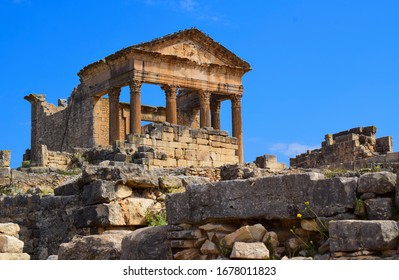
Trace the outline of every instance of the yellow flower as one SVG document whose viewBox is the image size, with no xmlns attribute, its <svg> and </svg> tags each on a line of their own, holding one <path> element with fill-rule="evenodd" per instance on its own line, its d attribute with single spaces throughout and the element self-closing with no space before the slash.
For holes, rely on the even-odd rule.
<svg viewBox="0 0 399 280">
<path fill-rule="evenodd" d="M 302 214 L 300 213 L 299 212 L 296 216 L 296 217 L 301 219 L 302 218 Z"/>
<path fill-rule="evenodd" d="M 309 203 L 311 202 L 307 201 L 303 203 L 305 204 L 305 206 L 307 207 L 311 204 Z"/>
</svg>

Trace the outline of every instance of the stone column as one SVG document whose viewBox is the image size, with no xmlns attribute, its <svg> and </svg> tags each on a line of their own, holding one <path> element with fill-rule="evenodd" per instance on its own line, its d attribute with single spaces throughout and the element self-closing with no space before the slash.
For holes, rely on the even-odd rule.
<svg viewBox="0 0 399 280">
<path fill-rule="evenodd" d="M 210 99 L 211 93 L 207 91 L 200 90 L 198 93 L 200 106 L 200 127 L 202 128 L 207 127 L 211 127 L 210 118 Z"/>
<path fill-rule="evenodd" d="M 120 132 L 119 111 L 119 100 L 121 89 L 122 88 L 120 88 L 115 87 L 110 89 L 108 93 L 109 97 L 109 144 L 113 144 L 116 140 L 120 140 Z"/>
<path fill-rule="evenodd" d="M 242 121 L 241 104 L 241 100 L 242 96 L 238 95 L 232 95 L 230 99 L 231 99 L 232 113 L 232 136 L 237 138 L 238 150 L 236 155 L 239 157 L 239 163 L 243 165 L 244 159 L 243 153 L 242 132 Z"/>
<path fill-rule="evenodd" d="M 137 80 L 133 80 L 129 82 L 130 90 L 130 134 L 141 134 L 141 100 L 140 102 L 141 88 L 142 82 Z"/>
<path fill-rule="evenodd" d="M 165 85 L 161 87 L 165 92 L 166 100 L 166 121 L 172 124 L 176 124 L 177 122 L 177 111 L 176 100 L 176 96 L 177 86 Z"/>
<path fill-rule="evenodd" d="M 216 129 L 220 130 L 220 116 L 221 102 L 216 100 L 213 100 L 211 103 L 211 124 L 214 129 Z"/>
</svg>

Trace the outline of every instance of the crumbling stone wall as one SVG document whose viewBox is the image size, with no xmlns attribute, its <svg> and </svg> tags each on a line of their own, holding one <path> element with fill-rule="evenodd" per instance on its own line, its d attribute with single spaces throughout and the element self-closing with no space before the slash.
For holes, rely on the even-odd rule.
<svg viewBox="0 0 399 280">
<path fill-rule="evenodd" d="M 183 191 L 188 184 L 200 184 L 210 182 L 210 178 L 189 176 L 184 175 L 184 170 L 177 169 L 173 170 L 160 169 L 156 170 L 145 170 L 143 166 L 131 163 L 113 162 L 104 162 L 99 166 L 91 165 L 84 167 L 82 176 L 77 177 L 73 176 L 69 181 L 54 189 L 54 195 L 20 194 L 13 196 L 4 196 L 0 194 L 0 222 L 13 222 L 18 224 L 21 229 L 20 234 L 21 241 L 25 242 L 24 251 L 31 255 L 32 259 L 46 259 L 52 255 L 57 255 L 60 244 L 70 241 L 76 235 L 101 234 L 109 230 L 134 230 L 147 225 L 146 215 L 162 211 L 166 192 L 176 192 Z"/>
<path fill-rule="evenodd" d="M 238 163 L 238 157 L 236 153 L 238 149 L 237 139 L 233 137 L 229 137 L 227 132 L 210 128 L 200 129 L 194 129 L 184 126 L 176 125 L 172 125 L 168 123 L 150 124 L 142 128 L 142 135 L 130 137 L 128 144 L 125 144 L 125 149 L 134 149 L 141 146 L 148 147 L 145 149 L 139 150 L 138 159 L 142 159 L 141 162 L 137 161 L 135 162 L 146 164 L 153 167 L 219 167 L 225 164 L 231 164 Z"/>
<path fill-rule="evenodd" d="M 380 138 L 376 138 L 377 127 L 373 126 L 368 127 L 359 127 L 333 134 L 327 134 L 321 145 L 321 149 L 313 150 L 290 159 L 290 163 L 291 167 L 304 168 L 335 167 L 342 167 L 350 169 L 359 169 L 365 167 L 370 167 L 370 165 L 378 163 L 382 164 L 395 162 L 399 162 L 399 153 L 393 153 L 393 149 L 392 138 L 389 136 Z"/>
<path fill-rule="evenodd" d="M 95 143 L 93 136 L 93 118 L 94 98 L 85 98 L 81 95 L 72 94 L 68 101 L 68 105 L 64 102 L 59 101 L 59 107 L 46 102 L 44 95 L 34 94 L 30 94 L 24 98 L 32 104 L 31 123 L 32 121 L 31 146 L 31 163 L 36 164 L 41 155 L 41 145 L 46 145 L 48 150 L 53 151 L 72 151 L 74 147 L 79 147 L 86 148 L 93 147 Z"/>
<path fill-rule="evenodd" d="M 0 223 L 12 222 L 18 224 L 20 228 L 19 238 L 24 242 L 24 251 L 30 255 L 32 259 L 45 259 L 50 255 L 57 254 L 59 244 L 70 240 L 78 232 L 73 224 L 73 217 L 71 213 L 73 209 L 79 207 L 80 202 L 75 196 L 61 197 L 47 196 L 42 198 L 38 195 L 18 195 L 14 196 L 0 196 Z"/>
<path fill-rule="evenodd" d="M 285 175 L 245 180 L 237 180 L 188 186 L 186 192 L 168 195 L 166 201 L 167 216 L 170 227 L 167 234 L 174 259 L 210 259 L 221 258 L 257 259 L 288 258 L 297 256 L 321 259 L 398 259 L 399 231 L 397 220 L 399 182 L 395 174 L 388 172 L 365 173 L 359 177 L 325 179 L 322 174 L 314 173 Z"/>
<path fill-rule="evenodd" d="M 65 152 L 50 151 L 48 150 L 46 145 L 39 145 L 39 147 L 37 153 L 35 165 L 43 167 L 56 168 L 54 169 L 66 170 L 71 168 L 71 163 L 73 156 L 72 154 Z"/>
</svg>

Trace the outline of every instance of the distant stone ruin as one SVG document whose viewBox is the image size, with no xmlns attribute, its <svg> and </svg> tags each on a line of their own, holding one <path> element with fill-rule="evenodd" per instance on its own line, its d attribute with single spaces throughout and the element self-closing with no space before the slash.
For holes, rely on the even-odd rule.
<svg viewBox="0 0 399 280">
<path fill-rule="evenodd" d="M 68 156 L 63 156 L 58 152 L 75 152 L 77 148 L 116 147 L 129 150 L 131 154 L 138 151 L 139 146 L 145 146 L 161 152 L 165 155 L 160 158 L 149 156 L 144 160 L 147 164 L 162 167 L 193 166 L 219 166 L 223 163 L 243 163 L 241 100 L 243 92 L 242 75 L 251 70 L 250 65 L 197 29 L 193 28 L 123 49 L 83 68 L 79 73 L 80 83 L 67 100 L 60 99 L 57 106 L 47 103 L 44 94 L 30 94 L 24 97 L 32 104 L 31 151 L 25 159 L 30 161 L 31 165 L 64 168 L 68 165 Z M 140 101 L 142 84 L 150 84 L 159 85 L 165 93 L 165 107 L 143 106 Z M 220 113 L 221 103 L 227 100 L 231 101 L 232 121 L 232 137 L 228 137 L 227 132 L 220 130 Z M 120 97 L 122 87 L 130 87 L 130 103 L 120 103 Z M 147 121 L 158 124 L 143 127 L 141 121 Z"/>
<path fill-rule="evenodd" d="M 319 168 L 323 167 L 336 168 L 343 168 L 353 170 L 365 168 L 382 167 L 390 166 L 394 169 L 399 168 L 399 152 L 393 152 L 393 144 L 392 137 L 388 136 L 386 137 L 376 138 L 377 127 L 373 126 L 367 127 L 359 127 L 333 134 L 329 134 L 325 135 L 325 140 L 321 144 L 322 148 L 309 151 L 290 159 L 290 166 L 300 168 Z"/>
</svg>

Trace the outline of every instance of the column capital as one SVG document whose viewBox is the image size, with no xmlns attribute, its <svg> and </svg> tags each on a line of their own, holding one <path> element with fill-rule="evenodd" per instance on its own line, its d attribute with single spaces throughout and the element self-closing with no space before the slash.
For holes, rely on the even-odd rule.
<svg viewBox="0 0 399 280">
<path fill-rule="evenodd" d="M 242 95 L 230 95 L 231 105 L 232 103 L 232 108 L 241 108 L 241 103 Z"/>
<path fill-rule="evenodd" d="M 200 104 L 209 104 L 211 95 L 211 92 L 210 91 L 200 90 L 199 89 L 198 93 Z"/>
<path fill-rule="evenodd" d="M 142 82 L 138 80 L 131 80 L 128 82 L 130 89 L 130 93 L 133 94 L 133 93 L 136 94 L 140 94 L 141 92 L 141 90 Z"/>
<path fill-rule="evenodd" d="M 176 98 L 176 97 L 178 86 L 174 85 L 163 85 L 162 84 L 161 89 L 165 91 L 165 94 L 167 98 Z"/>
<path fill-rule="evenodd" d="M 120 95 L 121 91 L 121 88 L 119 87 L 111 87 L 108 92 L 108 97 L 109 95 L 110 100 L 119 100 Z"/>
</svg>

